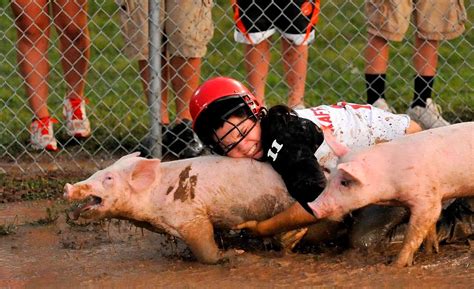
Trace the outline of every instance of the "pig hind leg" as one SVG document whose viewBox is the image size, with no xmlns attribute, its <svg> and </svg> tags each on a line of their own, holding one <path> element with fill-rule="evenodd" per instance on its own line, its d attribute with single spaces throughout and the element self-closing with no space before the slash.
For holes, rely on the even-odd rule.
<svg viewBox="0 0 474 289">
<path fill-rule="evenodd" d="M 425 251 L 429 254 L 430 254 L 434 251 L 433 250 L 437 253 L 439 252 L 439 246 L 437 234 L 436 229 L 436 223 L 431 226 L 431 227 L 428 231 L 428 232 L 423 244 L 424 244 Z"/>
<path fill-rule="evenodd" d="M 214 239 L 214 230 L 210 220 L 206 219 L 202 219 L 198 220 L 195 219 L 187 225 L 181 227 L 180 233 L 182 237 L 185 242 L 189 247 L 195 256 L 200 262 L 208 264 L 215 264 L 222 261 L 226 261 L 230 257 L 228 253 L 222 252 L 218 247 Z"/>
<path fill-rule="evenodd" d="M 423 200 L 422 206 L 415 206 L 411 207 L 411 214 L 406 234 L 404 239 L 403 246 L 394 264 L 396 267 L 403 267 L 412 265 L 413 263 L 414 254 L 418 249 L 428 233 L 432 234 L 437 232 L 432 230 L 434 229 L 441 212 L 441 202 L 428 202 L 427 200 Z M 428 239 L 432 240 L 433 236 L 431 234 Z"/>
</svg>

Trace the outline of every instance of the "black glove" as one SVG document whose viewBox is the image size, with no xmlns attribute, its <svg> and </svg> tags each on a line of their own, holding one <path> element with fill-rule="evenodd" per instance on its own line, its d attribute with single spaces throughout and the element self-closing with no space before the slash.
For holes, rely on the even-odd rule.
<svg viewBox="0 0 474 289">
<path fill-rule="evenodd" d="M 313 201 L 324 189 L 326 181 L 322 168 L 320 167 L 314 154 L 324 139 L 322 133 L 316 125 L 310 121 L 299 117 L 285 106 L 278 106 L 270 109 L 267 115 L 262 120 L 262 145 L 265 153 L 266 161 L 270 162 L 275 170 L 281 175 L 291 196 L 301 204 L 308 212 L 312 213 L 312 210 L 308 207 L 307 202 Z"/>
</svg>

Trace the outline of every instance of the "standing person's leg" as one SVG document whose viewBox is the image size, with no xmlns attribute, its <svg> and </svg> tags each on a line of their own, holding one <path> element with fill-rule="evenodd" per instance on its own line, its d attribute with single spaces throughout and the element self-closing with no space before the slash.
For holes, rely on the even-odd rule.
<svg viewBox="0 0 474 289">
<path fill-rule="evenodd" d="M 265 101 L 265 89 L 269 68 L 271 43 L 269 39 L 276 31 L 274 27 L 274 20 L 278 15 L 278 11 L 274 0 L 247 1 L 241 0 L 235 0 L 233 8 L 235 28 L 234 35 L 234 40 L 238 43 L 244 44 L 244 63 L 247 74 L 247 80 L 249 88 L 259 102 L 264 105 Z"/>
<path fill-rule="evenodd" d="M 192 120 L 189 110 L 189 102 L 194 92 L 198 87 L 200 79 L 200 72 L 201 58 L 186 58 L 179 56 L 173 56 L 170 60 L 170 78 L 174 92 L 176 93 L 176 111 L 178 122 L 185 120 Z"/>
<path fill-rule="evenodd" d="M 435 40 L 431 40 L 423 39 L 417 36 L 415 39 L 415 51 L 413 59 L 414 66 L 417 74 L 418 75 L 435 76 L 438 60 L 438 51 L 439 41 Z"/>
<path fill-rule="evenodd" d="M 367 101 L 369 104 L 373 104 L 380 98 L 385 98 L 385 85 L 386 73 L 389 61 L 389 44 L 387 40 L 379 36 L 369 34 L 367 46 L 365 50 L 365 59 L 366 65 L 365 70 L 365 74 L 367 93 Z"/>
<path fill-rule="evenodd" d="M 433 101 L 432 96 L 434 80 L 437 69 L 439 41 L 452 39 L 457 37 L 463 33 L 465 29 L 464 24 L 466 17 L 466 12 L 462 1 L 457 1 L 441 0 L 436 2 L 425 0 L 420 0 L 415 2 L 414 17 L 414 21 L 417 28 L 417 32 L 415 42 L 415 53 L 413 59 L 414 65 L 417 73 L 414 81 L 414 94 L 413 101 L 407 112 L 413 119 L 417 121 L 426 129 L 444 126 L 450 124 L 442 116 L 437 104 Z"/>
<path fill-rule="evenodd" d="M 438 52 L 437 52 L 439 41 L 423 39 L 417 36 L 415 39 L 415 52 L 413 57 L 413 61 L 416 72 L 415 81 L 415 89 L 413 101 L 410 107 L 412 108 L 416 106 L 425 107 L 427 106 L 427 99 L 431 98 L 438 60 Z"/>
<path fill-rule="evenodd" d="M 165 32 L 167 37 L 166 48 L 169 58 L 169 75 L 172 87 L 176 95 L 175 101 L 176 107 L 176 123 L 170 128 L 170 134 L 175 137 L 169 139 L 169 150 L 177 156 L 181 158 L 194 157 L 200 154 L 203 150 L 203 146 L 191 128 L 192 119 L 189 109 L 189 103 L 193 94 L 198 87 L 200 79 L 202 57 L 204 57 L 207 51 L 207 45 L 212 37 L 214 28 L 211 15 L 212 1 L 202 1 L 197 6 L 196 1 L 190 0 L 183 0 L 178 3 L 175 1 L 166 1 L 166 13 Z"/>
<path fill-rule="evenodd" d="M 170 123 L 168 107 L 168 91 L 169 69 L 169 65 L 166 58 L 162 56 L 161 63 L 162 67 L 161 72 L 161 102 L 160 111 L 161 121 L 162 125 L 167 125 Z M 149 92 L 150 70 L 148 63 L 148 60 L 139 60 L 138 63 L 140 76 L 144 93 L 145 94 L 148 105 L 150 105 Z"/>
<path fill-rule="evenodd" d="M 450 124 L 445 120 L 442 117 L 438 107 L 432 100 L 432 95 L 438 59 L 437 47 L 440 41 L 423 39 L 417 36 L 415 39 L 415 52 L 413 57 L 413 61 L 416 71 L 414 82 L 414 93 L 413 100 L 407 112 L 411 118 L 420 123 L 423 128 L 426 129 L 448 125 Z"/>
<path fill-rule="evenodd" d="M 292 108 L 304 107 L 304 97 L 307 71 L 308 51 L 308 45 L 303 44 L 301 45 L 297 45 L 293 44 L 284 38 L 282 38 L 282 49 L 285 72 L 285 77 L 289 90 L 288 106 Z"/>
<path fill-rule="evenodd" d="M 175 101 L 176 107 L 176 119 L 175 124 L 171 127 L 170 132 L 164 140 L 164 144 L 168 147 L 169 151 L 180 158 L 196 157 L 203 151 L 203 145 L 191 129 L 192 118 L 189 109 L 189 103 L 192 96 L 199 84 L 200 78 L 200 72 L 201 58 L 186 58 L 178 56 L 174 56 L 170 58 L 169 69 L 171 83 L 176 95 Z"/>
<path fill-rule="evenodd" d="M 49 1 L 45 0 L 14 0 L 11 5 L 17 29 L 18 41 L 17 45 L 19 70 L 24 80 L 26 93 L 27 98 L 35 117 L 31 124 L 30 130 L 31 134 L 31 143 L 33 148 L 40 150 L 44 149 L 53 151 L 57 150 L 57 144 L 53 130 L 53 123 L 57 121 L 50 117 L 47 106 L 48 92 L 48 86 L 47 79 L 49 71 L 49 65 L 47 57 L 51 19 L 49 13 Z"/>
<path fill-rule="evenodd" d="M 49 43 L 49 39 L 51 20 L 48 10 L 48 0 L 13 0 L 11 5 L 15 19 L 15 25 L 17 28 L 17 35 L 18 39 L 17 44 L 17 55 L 20 73 L 24 79 L 27 99 L 36 118 L 39 119 L 49 117 L 48 107 L 47 107 L 48 89 L 47 77 L 49 72 L 49 63 L 47 57 L 47 51 Z"/>
<path fill-rule="evenodd" d="M 269 69 L 270 55 L 270 47 L 271 43 L 267 38 L 261 42 L 255 45 L 249 44 L 245 44 L 245 54 L 244 58 L 245 66 L 247 73 L 247 81 L 249 85 L 251 90 L 254 94 L 257 99 L 261 104 L 265 104 L 265 88 Z"/>
<path fill-rule="evenodd" d="M 367 0 L 365 3 L 365 12 L 367 20 L 368 43 L 365 49 L 365 78 L 367 93 L 367 102 L 377 107 L 392 112 L 396 111 L 388 105 L 385 99 L 386 72 L 389 64 L 389 41 L 402 41 L 410 24 L 410 19 L 413 7 L 411 0 L 395 0 L 387 1 Z"/>
<path fill-rule="evenodd" d="M 54 22 L 58 31 L 60 42 L 61 54 L 61 62 L 67 86 L 67 93 L 64 105 L 64 114 L 66 118 L 66 124 L 68 133 L 72 136 L 81 137 L 87 137 L 91 134 L 90 124 L 85 109 L 86 99 L 84 95 L 86 76 L 89 64 L 90 54 L 90 44 L 89 31 L 87 25 L 88 21 L 87 8 L 87 0 L 74 1 L 66 0 L 52 1 Z"/>
<path fill-rule="evenodd" d="M 64 72 L 64 76 L 68 86 L 68 98 L 84 98 L 85 78 L 88 69 L 90 56 L 90 40 L 88 26 L 87 4 L 87 0 L 74 1 L 66 0 L 52 1 L 54 21 L 58 30 L 62 55 L 61 62 Z"/>
<path fill-rule="evenodd" d="M 293 1 L 275 1 L 276 13 L 279 15 L 275 17 L 275 25 L 282 34 L 281 48 L 285 74 L 284 77 L 289 90 L 287 103 L 290 108 L 304 108 L 304 99 L 307 71 L 308 53 L 309 45 L 314 41 L 315 35 L 314 27 L 318 21 L 320 8 L 320 1 L 291 0 Z"/>
</svg>

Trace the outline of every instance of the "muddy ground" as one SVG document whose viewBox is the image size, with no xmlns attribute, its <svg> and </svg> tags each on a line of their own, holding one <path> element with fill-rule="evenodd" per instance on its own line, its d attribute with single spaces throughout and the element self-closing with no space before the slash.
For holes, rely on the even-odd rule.
<svg viewBox="0 0 474 289">
<path fill-rule="evenodd" d="M 434 255 L 418 252 L 415 266 L 401 269 L 393 268 L 389 264 L 400 248 L 398 244 L 380 251 L 359 251 L 346 249 L 343 242 L 310 247 L 299 246 L 294 254 L 285 254 L 267 241 L 251 237 L 244 233 L 219 232 L 215 238 L 222 248 L 242 249 L 246 252 L 227 263 L 216 265 L 204 265 L 197 262 L 183 243 L 168 236 L 154 233 L 135 227 L 124 221 L 110 220 L 92 223 L 71 221 L 66 214 L 71 205 L 61 200 L 62 188 L 66 182 L 74 182 L 87 176 L 96 169 L 97 164 L 79 163 L 80 168 L 70 166 L 66 163 L 51 164 L 47 162 L 28 166 L 22 163 L 23 171 L 19 170 L 16 164 L 0 162 L 0 288 L 152 288 L 156 287 L 181 288 L 325 287 L 426 288 L 474 288 L 474 244 L 468 242 L 441 246 L 441 252 Z M 100 166 L 105 166 L 109 162 L 105 161 Z"/>
</svg>

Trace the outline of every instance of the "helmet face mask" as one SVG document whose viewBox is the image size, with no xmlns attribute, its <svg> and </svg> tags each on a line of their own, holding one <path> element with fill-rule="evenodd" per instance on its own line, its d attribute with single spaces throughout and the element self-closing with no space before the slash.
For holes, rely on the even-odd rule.
<svg viewBox="0 0 474 289">
<path fill-rule="evenodd" d="M 244 140 L 247 135 L 254 129 L 257 124 L 259 120 L 256 115 L 251 115 L 241 119 L 237 124 L 232 123 L 226 119 L 224 121 L 233 127 L 227 131 L 223 136 L 219 138 L 217 134 L 216 130 L 214 130 L 214 134 L 215 144 L 210 147 L 218 147 L 220 151 L 212 150 L 215 152 L 222 155 L 226 155 L 232 150 L 237 147 L 240 142 Z M 229 135 L 236 129 L 239 135 L 239 139 L 235 142 L 229 145 L 225 145 L 223 141 Z M 245 132 L 241 132 L 240 125 L 247 121 L 247 120 L 251 119 L 253 123 L 251 127 Z"/>
</svg>

